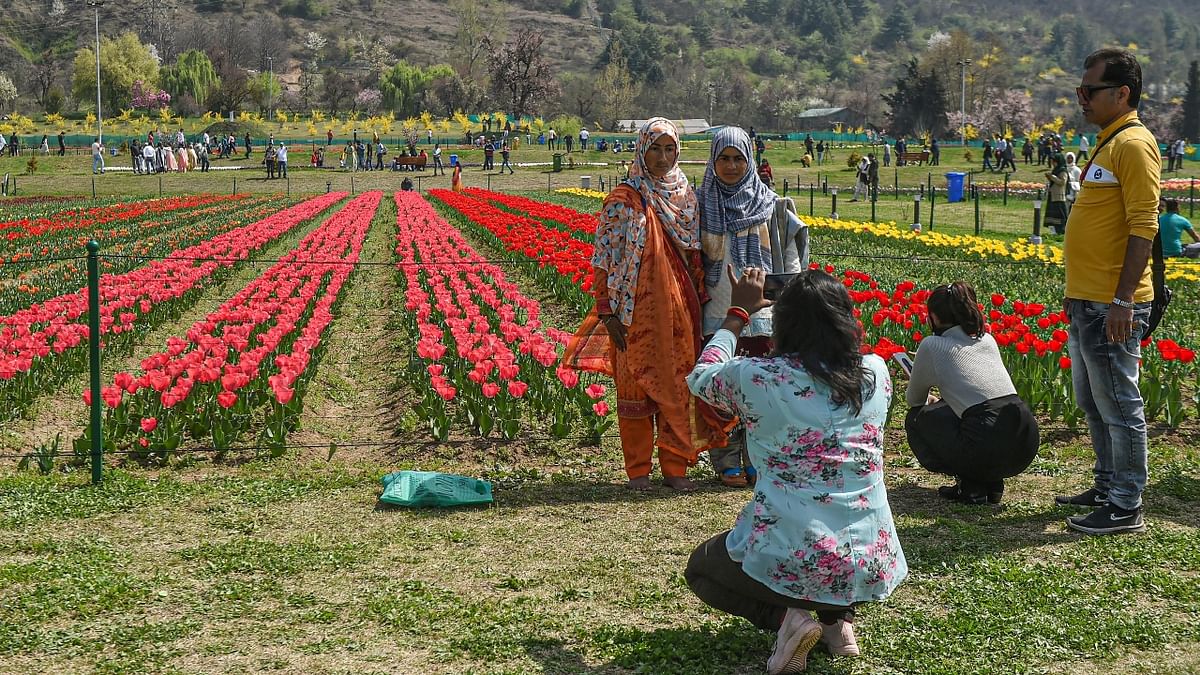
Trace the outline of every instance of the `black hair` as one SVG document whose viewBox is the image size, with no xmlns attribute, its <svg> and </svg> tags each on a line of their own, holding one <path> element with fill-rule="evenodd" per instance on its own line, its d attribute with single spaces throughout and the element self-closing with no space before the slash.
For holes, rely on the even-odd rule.
<svg viewBox="0 0 1200 675">
<path fill-rule="evenodd" d="M 927 300 L 927 306 L 930 312 L 936 314 L 940 322 L 949 326 L 959 325 L 969 336 L 980 337 L 984 334 L 984 317 L 980 309 L 974 289 L 964 280 L 936 287 Z"/>
<path fill-rule="evenodd" d="M 778 356 L 794 356 L 813 378 L 829 387 L 833 393 L 832 399 L 840 405 L 848 405 L 855 416 L 861 412 L 864 398 L 873 395 L 876 383 L 873 372 L 863 367 L 861 350 L 862 332 L 853 314 L 853 304 L 845 287 L 833 277 L 820 270 L 807 270 L 797 275 L 782 291 L 774 306 L 774 353 Z"/>
<path fill-rule="evenodd" d="M 1104 83 L 1128 86 L 1130 91 L 1128 99 L 1128 103 L 1131 108 L 1137 108 L 1139 103 L 1142 90 L 1142 70 L 1135 56 L 1127 50 L 1118 48 L 1104 48 L 1094 52 L 1085 59 L 1084 65 L 1085 69 L 1089 69 L 1098 62 L 1103 62 L 1105 67 L 1101 78 Z"/>
<path fill-rule="evenodd" d="M 1165 200 L 1166 211 L 1170 213 L 1179 213 L 1179 200 L 1175 198 L 1171 198 Z"/>
</svg>

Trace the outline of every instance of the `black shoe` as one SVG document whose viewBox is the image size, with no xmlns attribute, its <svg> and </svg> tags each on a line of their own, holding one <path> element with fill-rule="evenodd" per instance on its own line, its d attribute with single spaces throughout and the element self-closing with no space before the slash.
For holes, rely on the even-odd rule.
<svg viewBox="0 0 1200 675">
<path fill-rule="evenodd" d="M 1146 528 L 1142 515 L 1142 509 L 1126 510 L 1110 504 L 1091 512 L 1085 516 L 1074 516 L 1067 519 L 1068 528 L 1092 535 L 1112 534 L 1126 532 L 1141 532 Z"/>
<path fill-rule="evenodd" d="M 1003 493 L 1003 486 L 998 490 L 978 491 L 964 491 L 961 484 L 939 487 L 937 491 L 940 497 L 949 500 L 971 505 L 981 505 L 987 503 L 1000 504 Z"/>
<path fill-rule="evenodd" d="M 1091 508 L 1098 508 L 1108 506 L 1109 503 L 1107 494 L 1101 492 L 1095 488 L 1090 488 L 1082 493 L 1072 496 L 1060 495 L 1055 497 L 1056 504 L 1062 505 L 1079 506 Z"/>
</svg>

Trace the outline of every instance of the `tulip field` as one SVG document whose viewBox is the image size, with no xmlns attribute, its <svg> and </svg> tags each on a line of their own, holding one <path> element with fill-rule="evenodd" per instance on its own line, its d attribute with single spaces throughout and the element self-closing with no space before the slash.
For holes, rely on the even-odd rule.
<svg viewBox="0 0 1200 675">
<path fill-rule="evenodd" d="M 687 495 L 656 486 L 644 494 L 626 490 L 611 381 L 562 367 L 564 347 L 591 304 L 593 238 L 603 194 L 581 189 L 512 193 L 469 190 L 334 192 L 309 196 L 204 194 L 141 200 L 67 198 L 0 200 L 0 458 L 0 633 L 0 672 L 141 672 L 716 673 L 760 673 L 774 636 L 704 607 L 688 589 L 681 573 L 695 544 L 731 526 L 752 492 L 721 488 L 704 462 L 691 470 L 701 490 Z M 1067 532 L 1052 495 L 1078 491 L 1090 482 L 1091 451 L 1072 389 L 1062 310 L 1062 247 L 808 216 L 812 264 L 838 277 L 849 291 L 868 351 L 884 356 L 916 349 L 925 334 L 930 289 L 957 278 L 971 281 L 1018 390 L 1038 415 L 1045 443 L 1033 467 L 1009 482 L 1000 506 L 964 506 L 940 500 L 934 489 L 949 479 L 920 470 L 903 440 L 903 380 L 898 371 L 884 453 L 888 499 L 912 574 L 890 599 L 861 606 L 854 626 L 864 653 L 857 662 L 831 658 L 820 647 L 809 657 L 809 672 L 1061 672 L 1195 672 L 1200 560 L 1195 543 L 1200 487 L 1194 438 L 1200 425 L 1200 264 L 1171 259 L 1166 274 L 1176 295 L 1164 324 L 1144 346 L 1141 382 L 1152 434 L 1146 534 L 1092 540 Z M 380 476 L 398 469 L 455 472 L 492 481 L 497 504 L 487 509 L 389 509 L 377 502 Z M 100 243 L 97 315 L 89 308 L 85 242 Z M 89 387 L 89 323 L 98 318 L 102 365 L 99 389 Z M 92 488 L 84 471 L 94 439 L 104 447 L 104 481 Z M 101 409 L 101 439 L 91 438 L 88 422 L 93 403 Z"/>
<path fill-rule="evenodd" d="M 0 267 L 0 370 L 0 410 L 11 419 L 86 369 L 87 311 L 80 248 L 90 238 L 101 240 L 100 324 L 105 353 L 129 353 L 142 332 L 177 321 L 200 293 L 252 259 L 264 247 L 307 222 L 312 227 L 297 245 L 217 307 L 140 357 L 139 367 L 117 371 L 99 391 L 105 410 L 103 447 L 145 459 L 165 460 L 182 448 L 207 447 L 219 453 L 249 445 L 280 456 L 303 411 L 305 390 L 325 351 L 325 331 L 336 314 L 340 289 L 357 271 L 358 253 L 385 197 L 377 191 L 352 198 L 336 192 L 297 202 L 275 197 L 204 195 L 73 207 L 65 201 L 26 201 L 7 208 L 0 221 L 5 248 Z M 612 424 L 605 382 L 559 367 L 560 355 L 577 321 L 590 307 L 591 254 L 599 201 L 587 190 L 526 197 L 472 188 L 464 192 L 397 193 L 386 206 L 396 210 L 394 263 L 404 311 L 398 318 L 411 338 L 404 361 L 422 436 L 434 441 L 465 437 L 578 439 L 596 445 Z M 909 230 L 890 224 L 869 224 L 814 218 L 812 263 L 841 278 L 855 303 L 867 349 L 884 356 L 915 350 L 925 328 L 930 287 L 959 277 L 973 282 L 1020 394 L 1045 418 L 1080 430 L 1080 414 L 1073 404 L 1065 318 L 1057 304 L 1061 278 L 1061 248 Z M 1145 343 L 1142 385 L 1151 422 L 1175 428 L 1200 415 L 1195 354 L 1197 264 L 1173 259 L 1167 272 L 1178 299 L 1161 331 Z M 567 313 L 559 325 L 546 325 L 532 291 L 547 295 Z M 91 440 L 81 427 L 73 447 L 81 455 Z M 524 288 L 505 274 L 505 267 L 537 287 Z M 89 406 L 92 391 L 79 391 Z"/>
</svg>

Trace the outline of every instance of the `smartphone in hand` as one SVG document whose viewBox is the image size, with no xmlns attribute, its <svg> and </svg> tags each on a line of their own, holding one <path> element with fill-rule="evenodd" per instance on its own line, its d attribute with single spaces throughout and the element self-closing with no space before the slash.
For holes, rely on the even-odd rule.
<svg viewBox="0 0 1200 675">
<path fill-rule="evenodd" d="M 906 377 L 911 377 L 913 365 L 912 359 L 907 352 L 900 352 L 893 354 L 892 358 L 900 367 Z"/>
<path fill-rule="evenodd" d="M 764 285 L 763 298 L 773 301 L 777 300 L 779 295 L 782 291 L 799 273 L 777 273 L 775 274 L 767 274 Z"/>
</svg>

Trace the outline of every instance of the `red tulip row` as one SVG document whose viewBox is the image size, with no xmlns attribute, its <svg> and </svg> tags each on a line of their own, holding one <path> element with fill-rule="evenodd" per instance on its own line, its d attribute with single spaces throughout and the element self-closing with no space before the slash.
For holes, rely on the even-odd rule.
<svg viewBox="0 0 1200 675">
<path fill-rule="evenodd" d="M 45 217 L 14 219 L 0 222 L 0 231 L 4 239 L 11 241 L 32 237 L 43 237 L 111 224 L 121 225 L 131 221 L 182 209 L 191 209 L 210 204 L 245 199 L 247 195 L 224 195 L 203 194 L 138 201 L 83 209 L 67 209 Z"/>
<path fill-rule="evenodd" d="M 104 442 L 117 449 L 138 445 L 148 453 L 168 454 L 179 446 L 186 434 L 198 442 L 212 441 L 215 448 L 228 448 L 248 429 L 250 420 L 267 417 L 260 440 L 277 454 L 298 417 L 312 364 L 323 354 L 322 334 L 331 322 L 340 290 L 353 270 L 381 198 L 379 191 L 361 194 L 307 235 L 297 247 L 205 318 L 194 323 L 184 336 L 167 338 L 167 349 L 141 360 L 141 374 L 121 372 L 100 392 L 107 409 Z M 87 436 L 76 441 L 83 446 Z"/>
<path fill-rule="evenodd" d="M 459 225 L 476 230 L 480 235 L 497 243 L 499 249 L 515 260 L 536 261 L 538 266 L 527 268 L 528 273 L 539 283 L 551 291 L 557 300 L 574 308 L 581 313 L 591 305 L 591 299 L 587 292 L 591 285 L 592 275 L 590 260 L 593 252 L 593 243 L 580 241 L 563 231 L 549 227 L 534 219 L 504 211 L 470 196 L 443 190 L 430 190 L 429 195 L 456 212 Z"/>
<path fill-rule="evenodd" d="M 95 239 L 102 244 L 101 272 L 110 274 L 128 271 L 141 264 L 139 260 L 119 256 L 162 257 L 182 247 L 190 246 L 279 210 L 286 203 L 283 197 L 256 197 L 250 199 L 222 202 L 188 210 L 177 210 L 158 218 L 114 224 L 110 228 L 77 232 L 54 243 L 46 244 L 31 240 L 20 246 L 6 248 L 11 259 L 24 261 L 0 268 L 0 281 L 11 280 L 6 291 L 0 298 L 0 313 L 11 312 L 78 288 L 86 273 L 86 263 L 79 258 L 88 240 Z M 43 260 L 60 256 L 71 259 Z"/>
<path fill-rule="evenodd" d="M 224 233 L 204 242 L 172 253 L 167 258 L 123 274 L 102 276 L 100 282 L 100 324 L 102 335 L 119 336 L 133 329 L 135 322 L 153 323 L 166 317 L 195 295 L 219 273 L 230 269 L 239 261 L 344 198 L 346 193 L 332 193 L 317 197 L 253 223 Z M 36 396 L 68 374 L 82 370 L 86 357 L 83 345 L 88 337 L 86 288 L 74 293 L 60 296 L 0 318 L 0 410 L 19 410 Z"/>
<path fill-rule="evenodd" d="M 1065 354 L 1067 320 L 1063 312 L 1050 311 L 1042 304 L 1009 299 L 998 292 L 990 297 L 992 305 L 984 310 L 990 328 L 997 341 L 1022 396 L 1037 410 L 1073 423 L 1080 414 L 1073 404 L 1069 359 Z M 578 260 L 590 257 L 591 249 L 569 248 L 547 233 L 545 227 L 529 218 L 492 209 L 473 197 L 484 198 L 517 210 L 563 223 L 592 216 L 575 212 L 575 217 L 559 213 L 564 207 L 545 208 L 533 200 L 478 191 L 468 196 L 433 191 L 433 195 L 499 240 L 505 248 L 541 262 L 540 280 L 556 291 L 567 281 L 573 287 L 586 288 L 588 265 Z M 840 272 L 856 305 L 855 314 L 864 321 L 864 348 L 888 357 L 897 352 L 914 350 L 926 331 L 928 290 L 918 288 L 917 282 L 906 279 L 887 292 L 867 273 L 848 269 Z M 1168 424 L 1177 425 L 1183 415 L 1182 384 L 1200 379 L 1200 372 L 1194 364 L 1194 352 L 1167 339 L 1145 344 L 1142 389 L 1151 416 L 1160 413 Z M 557 271 L 560 277 L 547 279 L 550 267 Z M 832 265 L 826 265 L 826 272 L 839 273 Z"/>
<path fill-rule="evenodd" d="M 435 439 L 446 440 L 456 411 L 477 435 L 487 436 L 494 428 L 504 438 L 514 438 L 526 417 L 545 421 L 550 435 L 563 439 L 575 430 L 596 443 L 610 423 L 603 385 L 580 386 L 577 372 L 559 367 L 559 346 L 565 344 L 570 334 L 541 327 L 538 302 L 523 295 L 516 284 L 506 279 L 504 272 L 471 247 L 457 230 L 439 216 L 420 196 L 408 191 L 397 193 L 397 258 L 404 279 L 410 333 L 420 337 L 412 344 L 409 364 L 414 380 L 428 380 L 419 410 Z"/>
<path fill-rule="evenodd" d="M 561 205 L 543 202 L 520 196 L 488 191 L 480 188 L 468 188 L 467 193 L 478 199 L 499 204 L 508 209 L 525 214 L 532 218 L 559 224 L 579 238 L 590 243 L 596 232 L 598 221 L 596 214 L 585 214 Z"/>
</svg>

